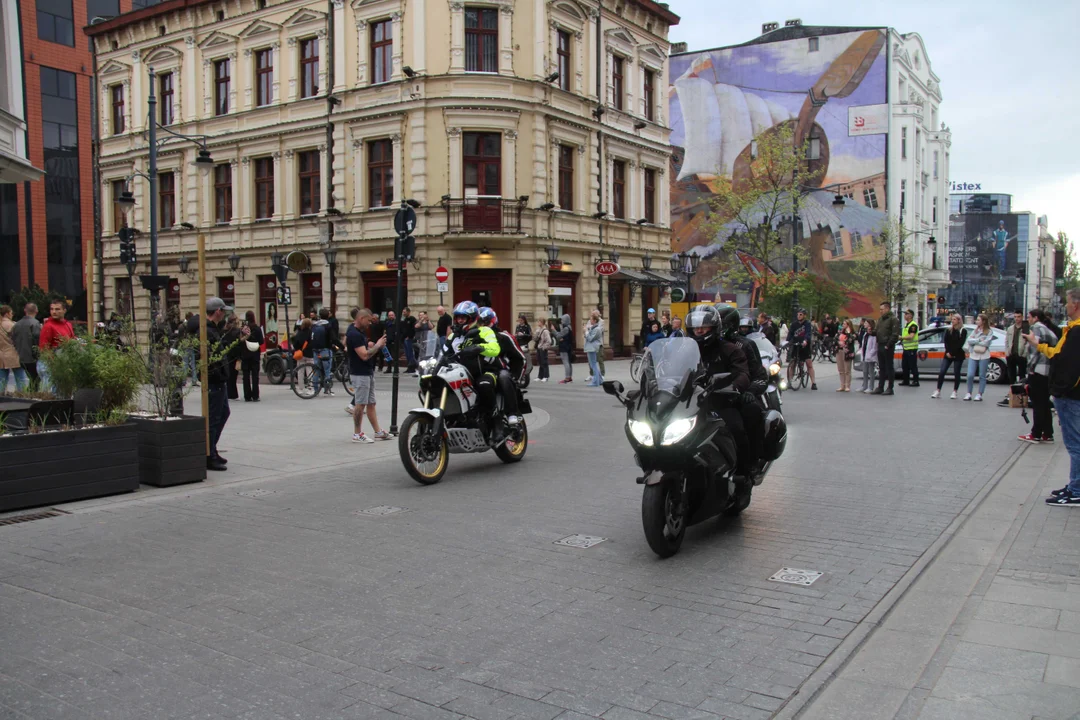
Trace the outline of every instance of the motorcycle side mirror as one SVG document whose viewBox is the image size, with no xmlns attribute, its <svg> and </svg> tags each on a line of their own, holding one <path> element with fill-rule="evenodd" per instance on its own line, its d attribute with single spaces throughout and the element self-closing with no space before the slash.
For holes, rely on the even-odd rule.
<svg viewBox="0 0 1080 720">
<path fill-rule="evenodd" d="M 621 399 L 624 393 L 625 388 L 621 382 L 616 380 L 611 380 L 602 382 L 602 387 L 606 393 Z"/>
</svg>

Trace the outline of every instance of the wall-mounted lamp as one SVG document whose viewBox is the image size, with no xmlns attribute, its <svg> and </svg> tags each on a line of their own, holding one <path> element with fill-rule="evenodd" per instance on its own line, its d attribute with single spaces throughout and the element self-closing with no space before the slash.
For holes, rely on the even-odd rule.
<svg viewBox="0 0 1080 720">
<path fill-rule="evenodd" d="M 836 194 L 832 204 L 834 208 L 839 208 L 841 211 L 846 205 L 846 201 L 845 196 L 840 194 Z"/>
<path fill-rule="evenodd" d="M 209 150 L 204 147 L 198 151 L 197 156 L 193 163 L 200 173 L 202 177 L 207 177 L 214 167 L 214 161 Z"/>
<path fill-rule="evenodd" d="M 402 71 L 406 77 L 411 79 L 416 77 L 417 75 L 416 71 L 409 66 L 403 66 Z"/>
<path fill-rule="evenodd" d="M 645 272 L 651 271 L 652 262 L 652 258 L 649 252 L 647 250 L 645 254 L 642 258 L 642 267 Z"/>
<path fill-rule="evenodd" d="M 606 111 L 605 107 L 599 104 L 592 112 L 593 115 L 598 121 Z"/>
<path fill-rule="evenodd" d="M 643 129 L 647 127 L 647 122 L 643 121 L 638 121 L 634 123 L 634 128 L 635 130 L 639 130 Z"/>
<path fill-rule="evenodd" d="M 556 204 L 548 202 L 541 205 L 539 209 L 543 211 L 550 211 L 556 208 Z"/>
<path fill-rule="evenodd" d="M 327 215 L 334 216 L 341 216 L 342 214 L 341 210 L 336 207 L 328 207 L 325 211 Z"/>
<path fill-rule="evenodd" d="M 545 78 L 544 82 L 549 83 L 554 82 L 559 79 L 560 75 L 559 71 L 555 71 Z"/>
<path fill-rule="evenodd" d="M 239 273 L 242 280 L 245 278 L 246 269 L 240 265 L 241 258 L 238 254 L 234 253 L 228 257 L 229 267 L 234 274 Z"/>
<path fill-rule="evenodd" d="M 186 230 L 196 230 L 195 226 L 189 222 L 183 222 L 178 224 L 180 225 L 178 226 Z"/>
<path fill-rule="evenodd" d="M 643 226 L 649 223 L 648 222 L 645 218 L 642 218 L 636 221 L 636 225 Z"/>
<path fill-rule="evenodd" d="M 190 260 L 186 255 L 182 255 L 178 260 L 178 264 L 180 272 L 185 274 L 190 280 L 194 280 L 196 276 L 196 271 L 190 269 Z"/>
<path fill-rule="evenodd" d="M 606 217 L 608 213 L 605 211 L 601 211 L 594 213 L 592 217 L 595 219 L 602 219 Z"/>
<path fill-rule="evenodd" d="M 617 250 L 612 250 L 610 254 L 610 259 L 612 263 L 619 264 L 620 254 Z"/>
<path fill-rule="evenodd" d="M 332 106 L 337 106 L 342 104 L 342 100 L 339 98 L 331 95 L 328 99 Z"/>
<path fill-rule="evenodd" d="M 481 248 L 480 255 L 482 257 L 490 257 L 491 255 L 489 249 L 485 246 Z"/>
</svg>

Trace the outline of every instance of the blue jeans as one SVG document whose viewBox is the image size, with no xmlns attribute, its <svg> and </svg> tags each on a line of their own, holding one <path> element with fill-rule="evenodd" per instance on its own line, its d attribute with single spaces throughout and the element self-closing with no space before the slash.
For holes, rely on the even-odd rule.
<svg viewBox="0 0 1080 720">
<path fill-rule="evenodd" d="M 196 361 L 196 350 L 189 350 L 185 352 L 184 360 L 185 374 L 189 379 L 192 384 L 196 384 L 199 378 L 197 362 Z"/>
<path fill-rule="evenodd" d="M 591 374 L 592 373 L 593 382 L 588 384 L 588 386 L 598 386 L 602 383 L 602 378 L 598 363 L 598 352 L 586 352 Z"/>
<path fill-rule="evenodd" d="M 332 360 L 333 354 L 331 349 L 321 349 L 314 352 L 315 357 L 322 368 L 322 376 L 326 381 L 326 389 L 328 392 L 332 385 Z M 315 393 L 319 394 L 321 382 L 319 375 L 315 375 Z"/>
<path fill-rule="evenodd" d="M 403 340 L 407 365 L 407 369 L 414 369 L 416 366 L 416 362 L 414 352 L 414 338 L 405 338 Z"/>
<path fill-rule="evenodd" d="M 39 389 L 42 391 L 52 391 L 51 380 L 47 367 L 43 361 L 39 360 L 37 362 L 37 371 L 39 378 Z"/>
<path fill-rule="evenodd" d="M 17 390 L 22 391 L 27 382 L 27 375 L 25 371 L 22 367 L 10 368 L 0 368 L 0 394 L 6 391 L 9 374 L 13 375 Z"/>
<path fill-rule="evenodd" d="M 1071 459 L 1070 467 L 1069 488 L 1074 495 L 1080 495 L 1080 400 L 1061 397 L 1056 397 L 1052 399 L 1057 412 L 1063 441 Z"/>
<path fill-rule="evenodd" d="M 987 381 L 986 375 L 989 362 L 989 358 L 978 360 L 968 358 L 967 385 L 967 391 L 969 394 L 972 392 L 974 377 L 977 371 L 980 379 L 979 395 L 984 394 Z"/>
</svg>

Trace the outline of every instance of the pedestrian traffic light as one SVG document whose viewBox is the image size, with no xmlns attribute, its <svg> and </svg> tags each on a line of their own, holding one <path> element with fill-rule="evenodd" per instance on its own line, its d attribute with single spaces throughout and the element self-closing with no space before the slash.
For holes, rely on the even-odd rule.
<svg viewBox="0 0 1080 720">
<path fill-rule="evenodd" d="M 134 241 L 134 229 L 126 227 L 119 228 L 118 234 L 120 241 L 120 257 L 121 263 L 133 268 L 137 261 L 137 253 Z"/>
</svg>

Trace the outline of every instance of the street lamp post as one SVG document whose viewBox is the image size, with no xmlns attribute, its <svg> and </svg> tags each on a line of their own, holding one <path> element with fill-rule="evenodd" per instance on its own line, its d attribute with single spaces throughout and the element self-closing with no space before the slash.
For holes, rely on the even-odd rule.
<svg viewBox="0 0 1080 720">
<path fill-rule="evenodd" d="M 289 269 L 285 263 L 283 253 L 276 251 L 271 254 L 271 266 L 278 282 L 278 289 L 279 293 L 284 286 L 287 280 Z M 284 343 L 279 342 L 279 347 L 284 348 L 288 348 L 290 323 L 289 320 L 289 303 L 282 303 L 285 309 Z"/>
<path fill-rule="evenodd" d="M 393 344 L 391 418 L 390 435 L 397 435 L 398 431 L 397 417 L 398 409 L 399 365 L 399 348 L 401 340 L 401 324 L 402 310 L 405 305 L 403 279 L 404 264 L 415 256 L 415 240 L 411 234 L 415 227 L 415 209 L 422 206 L 415 199 L 403 199 L 394 223 L 399 236 L 395 243 L 395 255 L 397 260 L 396 297 L 395 305 L 398 325 Z"/>
<path fill-rule="evenodd" d="M 685 295 L 687 302 L 691 302 L 690 298 L 691 294 L 691 279 L 697 271 L 700 261 L 700 256 L 694 253 L 681 252 L 672 254 L 669 260 L 669 265 L 672 272 L 682 274 L 685 278 Z"/>
<path fill-rule="evenodd" d="M 336 279 L 335 275 L 337 250 L 329 245 L 323 252 L 326 263 L 329 269 L 330 295 L 330 308 L 331 316 L 336 317 Z"/>
</svg>

